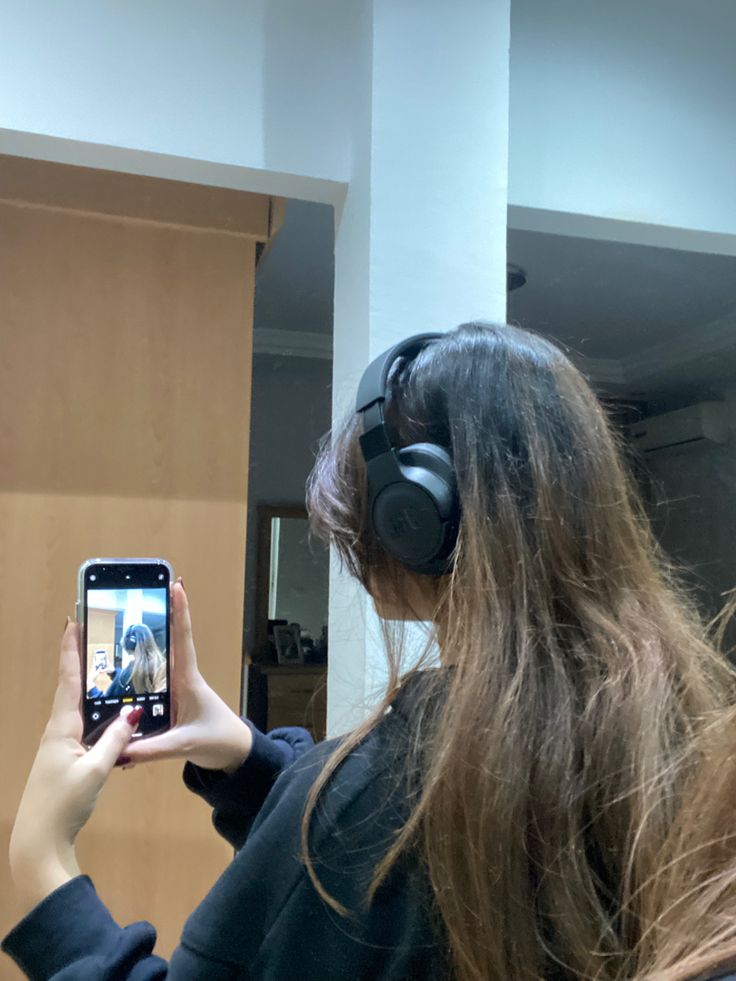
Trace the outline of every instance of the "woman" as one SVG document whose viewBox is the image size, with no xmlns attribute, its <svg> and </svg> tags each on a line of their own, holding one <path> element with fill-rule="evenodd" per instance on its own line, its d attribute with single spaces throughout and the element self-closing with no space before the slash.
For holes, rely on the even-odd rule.
<svg viewBox="0 0 736 981">
<path fill-rule="evenodd" d="M 167 672 L 166 658 L 159 648 L 151 630 L 146 624 L 131 624 L 125 632 L 122 643 L 123 648 L 132 658 L 127 666 L 115 677 L 106 693 L 106 697 L 118 697 L 128 694 L 158 693 L 166 690 Z"/>
<path fill-rule="evenodd" d="M 122 646 L 130 659 L 126 667 L 117 670 L 108 687 L 103 690 L 95 686 L 87 691 L 88 697 L 105 697 L 109 698 L 150 693 L 162 692 L 166 690 L 167 676 L 166 658 L 159 648 L 151 630 L 146 624 L 130 624 L 122 638 Z"/>
<path fill-rule="evenodd" d="M 553 344 L 522 329 L 471 324 L 443 336 L 414 340 L 369 367 L 360 385 L 356 415 L 323 448 L 310 483 L 309 504 L 314 530 L 330 539 L 386 620 L 432 620 L 434 636 L 419 664 L 402 673 L 400 637 L 386 629 L 391 676 L 386 696 L 368 721 L 344 739 L 308 750 L 299 731 L 262 735 L 236 718 L 207 686 L 197 670 L 185 591 L 173 587 L 176 727 L 162 736 L 126 746 L 137 717 L 120 718 L 87 754 L 73 741 L 80 736 L 75 626 L 64 633 L 59 695 L 19 810 L 11 846 L 13 877 L 30 911 L 4 945 L 34 978 L 424 979 L 628 978 L 721 962 L 736 931 L 721 915 L 735 856 L 725 796 L 705 821 L 703 772 L 726 792 L 734 765 L 723 766 L 734 678 L 650 534 L 609 422 L 582 376 Z M 215 825 L 240 849 L 232 865 L 189 921 L 169 966 L 151 955 L 153 928 L 116 926 L 75 864 L 73 837 L 90 815 L 96 794 L 122 752 L 133 762 L 186 754 L 185 782 L 215 807 Z M 701 932 L 684 929 L 686 906 L 698 900 Z"/>
</svg>

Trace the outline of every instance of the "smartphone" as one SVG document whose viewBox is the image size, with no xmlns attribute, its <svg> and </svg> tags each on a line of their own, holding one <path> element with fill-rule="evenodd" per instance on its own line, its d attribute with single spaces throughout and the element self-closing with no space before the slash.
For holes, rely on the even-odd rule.
<svg viewBox="0 0 736 981">
<path fill-rule="evenodd" d="M 171 725 L 171 660 L 170 653 L 171 619 L 170 587 L 173 577 L 172 566 L 164 559 L 144 558 L 99 558 L 86 560 L 79 569 L 77 615 L 81 628 L 83 743 L 92 746 L 125 705 L 143 706 L 144 712 L 133 738 L 145 738 L 165 731 Z"/>
</svg>

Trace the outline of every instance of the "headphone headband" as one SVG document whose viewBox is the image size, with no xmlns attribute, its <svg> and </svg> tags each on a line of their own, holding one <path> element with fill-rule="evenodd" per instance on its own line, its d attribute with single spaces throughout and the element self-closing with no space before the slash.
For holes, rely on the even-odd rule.
<svg viewBox="0 0 736 981">
<path fill-rule="evenodd" d="M 395 469 L 395 461 L 389 436 L 384 423 L 384 406 L 386 399 L 386 389 L 392 365 L 401 357 L 414 358 L 432 341 L 440 339 L 443 335 L 438 333 L 427 333 L 410 337 L 396 344 L 373 360 L 365 370 L 359 385 L 356 401 L 356 413 L 363 413 L 363 434 L 359 437 L 365 461 L 369 462 L 379 458 L 385 473 L 381 480 L 387 480 L 391 471 Z"/>
<path fill-rule="evenodd" d="M 356 412 L 363 416 L 363 431 L 359 440 L 366 466 L 370 504 L 370 522 L 375 534 L 387 552 L 413 570 L 425 574 L 441 574 L 447 571 L 456 538 L 459 510 L 453 465 L 447 450 L 433 443 L 419 443 L 400 448 L 393 447 L 384 420 L 384 406 L 391 367 L 400 358 L 414 359 L 427 345 L 445 336 L 439 332 L 413 336 L 393 346 L 371 362 L 362 376 L 356 399 Z"/>
<path fill-rule="evenodd" d="M 356 412 L 363 412 L 376 402 L 384 403 L 386 396 L 386 388 L 391 367 L 396 360 L 401 357 L 414 358 L 430 343 L 443 337 L 442 333 L 426 333 L 412 336 L 398 343 L 373 360 L 365 370 L 359 385 L 356 401 Z"/>
</svg>

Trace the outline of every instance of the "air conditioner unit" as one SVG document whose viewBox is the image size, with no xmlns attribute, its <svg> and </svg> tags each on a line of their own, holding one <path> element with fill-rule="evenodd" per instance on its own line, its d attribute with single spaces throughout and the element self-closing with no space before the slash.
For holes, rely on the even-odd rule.
<svg viewBox="0 0 736 981">
<path fill-rule="evenodd" d="M 638 451 L 646 455 L 669 448 L 709 442 L 720 444 L 725 443 L 729 437 L 729 427 L 728 406 L 726 402 L 706 401 L 631 424 L 627 427 L 630 440 Z"/>
</svg>

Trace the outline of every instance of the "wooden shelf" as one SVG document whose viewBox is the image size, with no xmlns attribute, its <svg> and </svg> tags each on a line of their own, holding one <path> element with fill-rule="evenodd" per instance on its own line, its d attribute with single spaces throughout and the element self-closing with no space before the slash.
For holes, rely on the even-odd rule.
<svg viewBox="0 0 736 981">
<path fill-rule="evenodd" d="M 248 715 L 255 725 L 265 731 L 286 726 L 300 726 L 308 729 L 317 742 L 325 738 L 326 722 L 327 664 L 304 665 L 250 664 L 248 684 Z"/>
</svg>

